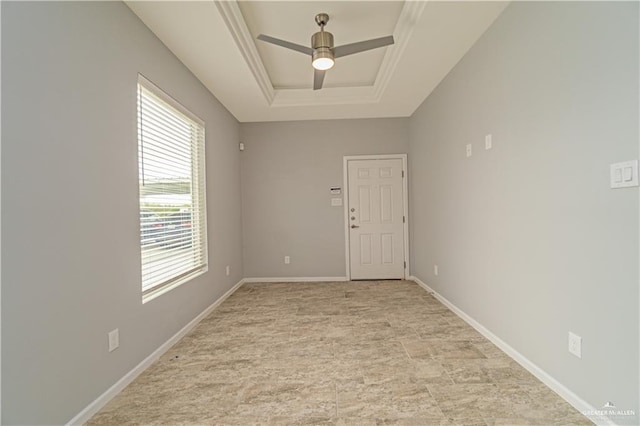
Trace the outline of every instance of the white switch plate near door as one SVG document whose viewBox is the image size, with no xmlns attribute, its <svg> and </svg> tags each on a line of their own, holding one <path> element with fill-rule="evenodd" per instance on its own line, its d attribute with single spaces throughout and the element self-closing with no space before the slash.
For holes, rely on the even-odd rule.
<svg viewBox="0 0 640 426">
<path fill-rule="evenodd" d="M 616 188 L 633 187 L 639 185 L 638 178 L 638 160 L 633 160 L 631 161 L 616 163 L 610 165 L 610 184 L 611 188 Z"/>
<path fill-rule="evenodd" d="M 485 137 L 485 149 L 488 150 L 492 149 L 492 134 L 487 134 Z"/>
<path fill-rule="evenodd" d="M 579 358 L 581 358 L 581 350 L 582 338 L 579 336 L 569 331 L 568 336 L 568 348 L 569 352 Z"/>
<path fill-rule="evenodd" d="M 119 329 L 116 328 L 108 333 L 108 347 L 110 353 L 119 347 Z"/>
</svg>

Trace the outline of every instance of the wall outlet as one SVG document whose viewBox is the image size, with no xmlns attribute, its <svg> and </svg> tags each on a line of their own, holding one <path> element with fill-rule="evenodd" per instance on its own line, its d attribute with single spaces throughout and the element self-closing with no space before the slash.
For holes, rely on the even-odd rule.
<svg viewBox="0 0 640 426">
<path fill-rule="evenodd" d="M 116 328 L 108 333 L 108 347 L 110 353 L 119 347 L 119 330 Z"/>
<path fill-rule="evenodd" d="M 581 348 L 582 338 L 579 336 L 569 331 L 568 336 L 568 348 L 569 352 L 579 358 L 581 358 Z"/>
<path fill-rule="evenodd" d="M 466 157 L 471 157 L 472 155 L 472 146 L 471 144 L 467 144 L 466 147 Z"/>
<path fill-rule="evenodd" d="M 492 149 L 492 136 L 491 134 L 487 134 L 485 137 L 485 149 L 488 150 Z"/>
<path fill-rule="evenodd" d="M 230 267 L 228 264 L 226 267 L 226 276 L 229 276 L 230 274 Z"/>
<path fill-rule="evenodd" d="M 437 276 L 438 276 L 439 273 L 438 266 L 437 264 L 434 264 L 433 271 L 434 271 L 434 275 Z"/>
<path fill-rule="evenodd" d="M 284 256 L 284 263 L 286 264 L 290 264 L 290 256 Z"/>
</svg>

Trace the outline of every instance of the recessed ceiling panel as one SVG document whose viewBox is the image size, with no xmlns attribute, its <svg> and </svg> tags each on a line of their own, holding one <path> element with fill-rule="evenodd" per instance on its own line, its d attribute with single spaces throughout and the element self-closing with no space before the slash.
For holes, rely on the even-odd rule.
<svg viewBox="0 0 640 426">
<path fill-rule="evenodd" d="M 506 7 L 508 3 L 497 1 L 345 1 L 327 2 L 297 1 L 275 2 L 270 1 L 250 2 L 232 0 L 208 1 L 124 1 L 156 35 L 193 73 L 216 98 L 241 122 L 384 117 L 409 117 Z M 395 45 L 338 59 L 335 67 L 328 72 L 322 90 L 312 90 L 312 70 L 309 59 L 299 53 L 256 41 L 255 36 L 262 33 L 308 46 L 312 35 L 318 28 L 314 20 L 315 14 L 327 12 L 331 16 L 327 28 L 335 37 L 336 46 L 392 34 L 395 39 Z"/>
<path fill-rule="evenodd" d="M 330 19 L 325 29 L 333 34 L 335 46 L 342 45 L 383 36 L 392 35 L 404 5 L 404 1 L 353 1 L 335 2 L 291 1 L 276 2 L 268 1 L 243 1 L 238 3 L 246 24 L 254 40 L 259 54 L 266 69 L 274 89 L 312 89 L 313 70 L 310 57 L 298 52 L 256 40 L 260 33 L 310 47 L 312 34 L 320 30 L 314 20 L 316 14 L 323 12 L 328 14 Z M 387 48 L 380 48 L 337 59 L 334 67 L 326 73 L 324 88 L 373 86 Z"/>
</svg>

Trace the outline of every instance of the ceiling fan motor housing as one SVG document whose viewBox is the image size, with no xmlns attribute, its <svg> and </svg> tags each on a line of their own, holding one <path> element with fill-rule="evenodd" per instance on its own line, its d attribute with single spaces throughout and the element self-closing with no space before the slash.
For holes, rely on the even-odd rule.
<svg viewBox="0 0 640 426">
<path fill-rule="evenodd" d="M 328 14 L 324 13 L 320 13 L 315 16 L 315 20 L 321 30 L 312 35 L 311 42 L 311 48 L 294 43 L 261 34 L 257 38 L 260 40 L 270 43 L 311 56 L 314 70 L 314 82 L 313 89 L 317 90 L 322 88 L 325 72 L 333 67 L 335 63 L 335 57 L 341 57 L 357 53 L 390 45 L 394 43 L 393 36 L 382 37 L 344 45 L 334 48 L 334 39 L 332 34 L 323 30 L 329 20 Z"/>
<path fill-rule="evenodd" d="M 313 34 L 312 39 L 312 46 L 313 50 L 312 57 L 312 63 L 317 63 L 316 61 L 322 58 L 325 58 L 331 60 L 331 65 L 328 67 L 331 67 L 333 63 L 334 57 L 332 49 L 333 47 L 333 36 L 330 32 L 320 31 Z"/>
<path fill-rule="evenodd" d="M 333 34 L 325 31 L 320 31 L 313 34 L 311 40 L 311 44 L 313 49 L 327 48 L 332 49 L 334 44 Z"/>
</svg>

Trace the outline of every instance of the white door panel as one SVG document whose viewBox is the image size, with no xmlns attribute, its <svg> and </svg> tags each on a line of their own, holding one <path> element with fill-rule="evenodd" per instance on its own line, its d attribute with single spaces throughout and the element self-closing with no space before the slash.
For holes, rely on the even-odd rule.
<svg viewBox="0 0 640 426">
<path fill-rule="evenodd" d="M 350 275 L 352 279 L 400 279 L 405 277 L 404 229 L 403 170 L 403 159 L 382 159 L 380 160 L 349 160 L 347 164 L 349 197 L 348 201 L 349 217 L 349 241 Z"/>
<path fill-rule="evenodd" d="M 360 265 L 372 265 L 372 238 L 371 234 L 363 234 L 361 233 L 359 237 L 359 247 L 358 247 L 360 254 Z"/>
</svg>

